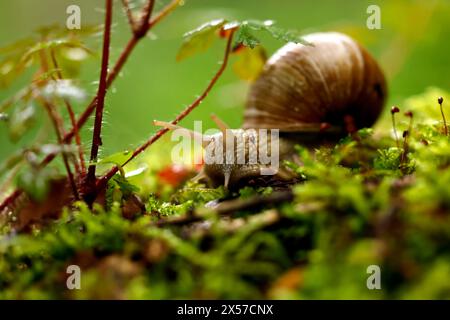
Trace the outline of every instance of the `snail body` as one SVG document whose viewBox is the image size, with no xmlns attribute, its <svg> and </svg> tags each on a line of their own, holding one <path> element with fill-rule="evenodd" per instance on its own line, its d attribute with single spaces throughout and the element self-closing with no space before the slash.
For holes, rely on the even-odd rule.
<svg viewBox="0 0 450 320">
<path fill-rule="evenodd" d="M 242 129 L 232 130 L 217 118 L 213 118 L 221 132 L 210 136 L 200 136 L 203 147 L 210 150 L 209 154 L 215 156 L 221 153 L 222 159 L 237 158 L 240 153 L 247 160 L 263 155 L 278 156 L 277 167 L 271 163 L 245 161 L 244 163 L 207 161 L 197 178 L 204 178 L 214 186 L 223 185 L 232 187 L 265 174 L 270 175 L 279 180 L 291 180 L 296 175 L 283 167 L 278 167 L 285 160 L 298 160 L 293 148 L 297 143 L 311 146 L 320 144 L 323 139 L 330 141 L 340 138 L 347 132 L 347 124 L 349 117 L 356 129 L 373 126 L 383 108 L 387 93 L 385 77 L 377 62 L 362 46 L 346 35 L 334 32 L 309 34 L 303 38 L 312 45 L 289 43 L 280 49 L 269 59 L 257 80 L 251 85 L 247 101 Z M 158 124 L 171 129 L 181 128 L 165 123 Z M 270 139 L 259 131 L 269 129 Z M 198 133 L 190 133 L 198 138 Z"/>
<path fill-rule="evenodd" d="M 206 147 L 204 166 L 197 178 L 206 178 L 213 186 L 224 185 L 225 187 L 241 185 L 245 181 L 256 177 L 265 176 L 275 176 L 280 179 L 288 180 L 294 177 L 294 176 L 279 166 L 280 162 L 290 159 L 293 154 L 294 143 L 286 139 L 280 139 L 278 131 L 261 129 L 262 130 L 248 129 L 227 129 L 226 133 L 224 131 L 212 136 L 211 140 Z"/>
</svg>

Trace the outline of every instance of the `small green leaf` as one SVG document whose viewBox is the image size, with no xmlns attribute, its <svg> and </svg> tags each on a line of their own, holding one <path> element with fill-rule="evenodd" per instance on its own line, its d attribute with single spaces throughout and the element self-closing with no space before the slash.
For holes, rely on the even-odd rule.
<svg viewBox="0 0 450 320">
<path fill-rule="evenodd" d="M 177 193 L 172 196 L 172 199 L 178 203 L 184 203 L 191 200 L 195 205 L 203 204 L 213 200 L 224 198 L 226 196 L 227 192 L 223 186 L 221 186 L 215 189 L 211 188 L 206 188 L 202 185 L 197 184 L 192 182 L 187 184 L 187 186 L 182 189 L 178 190 Z"/>
<path fill-rule="evenodd" d="M 39 29 L 38 34 L 13 43 L 4 47 L 0 48 L 0 87 L 7 87 L 26 70 L 41 63 L 41 58 L 40 53 L 44 52 L 46 56 L 51 48 L 56 56 L 60 66 L 64 71 L 64 76 L 73 77 L 79 69 L 80 61 L 93 54 L 94 52 L 85 46 L 79 38 L 91 35 L 99 30 L 90 26 L 83 27 L 83 30 L 72 31 L 60 26 L 52 26 Z"/>
<path fill-rule="evenodd" d="M 275 22 L 271 20 L 262 21 L 254 20 L 250 20 L 242 22 L 238 31 L 236 35 L 236 39 L 237 43 L 241 43 L 246 46 L 252 48 L 259 45 L 260 43 L 259 39 L 253 35 L 253 31 L 263 31 L 267 32 L 274 38 L 281 41 L 286 42 L 303 43 L 301 44 L 309 45 L 309 43 L 302 39 L 299 33 L 295 31 L 290 30 L 286 30 L 275 26 Z"/>
<path fill-rule="evenodd" d="M 54 39 L 46 41 L 41 41 L 37 43 L 26 52 L 22 57 L 22 61 L 27 61 L 33 56 L 44 50 L 52 49 L 67 48 L 77 48 L 83 50 L 87 53 L 94 54 L 91 50 L 82 44 L 79 40 L 75 39 L 68 38 L 66 39 Z"/>
<path fill-rule="evenodd" d="M 130 159 L 132 155 L 132 151 L 128 150 L 120 152 L 116 153 L 115 153 L 102 159 L 97 162 L 97 164 L 114 164 L 120 166 Z"/>
<path fill-rule="evenodd" d="M 260 44 L 260 40 L 254 36 L 251 32 L 251 28 L 248 25 L 242 24 L 238 30 L 236 34 L 236 41 L 238 44 L 242 44 L 247 47 L 253 48 L 259 45 Z"/>
<path fill-rule="evenodd" d="M 177 216 L 186 214 L 190 210 L 192 209 L 194 205 L 193 200 L 187 200 L 180 204 L 176 204 L 169 202 L 162 202 L 157 199 L 154 195 L 151 195 L 149 199 L 146 207 L 149 212 L 157 212 L 164 216 Z"/>
<path fill-rule="evenodd" d="M 130 195 L 138 192 L 139 188 L 133 184 L 128 181 L 123 175 L 116 174 L 112 179 L 117 185 L 122 193 L 123 197 L 128 197 Z"/>
<path fill-rule="evenodd" d="M 177 55 L 176 59 L 179 61 L 200 52 L 204 52 L 206 50 L 211 46 L 213 42 L 216 37 L 216 31 L 223 27 L 227 21 L 221 19 L 208 22 L 193 30 L 185 34 L 183 43 Z"/>
</svg>

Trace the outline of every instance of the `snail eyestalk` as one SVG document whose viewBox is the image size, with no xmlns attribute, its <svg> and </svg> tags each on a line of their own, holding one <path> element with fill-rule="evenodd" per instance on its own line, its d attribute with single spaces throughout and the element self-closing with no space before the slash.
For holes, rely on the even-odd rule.
<svg viewBox="0 0 450 320">
<path fill-rule="evenodd" d="M 396 106 L 392 106 L 391 109 L 391 115 L 392 119 L 393 131 L 396 142 L 396 145 L 398 149 L 399 147 L 399 140 L 396 127 L 395 114 L 399 112 L 401 110 Z"/>
<path fill-rule="evenodd" d="M 440 109 L 443 120 L 444 126 L 444 132 L 445 136 L 448 136 L 448 129 L 444 112 L 443 111 L 443 105 L 442 107 L 443 101 L 443 97 L 439 97 L 438 100 L 439 106 L 440 104 Z"/>
<path fill-rule="evenodd" d="M 225 135 L 226 131 L 230 129 L 230 127 L 222 120 L 216 115 L 215 114 L 211 114 L 211 118 L 215 123 L 221 132 Z"/>
</svg>

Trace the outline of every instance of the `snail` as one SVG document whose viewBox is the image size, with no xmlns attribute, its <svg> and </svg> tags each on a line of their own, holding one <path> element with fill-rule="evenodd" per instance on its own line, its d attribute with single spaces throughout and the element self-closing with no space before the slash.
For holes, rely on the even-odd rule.
<svg viewBox="0 0 450 320">
<path fill-rule="evenodd" d="M 250 87 L 244 117 L 242 129 L 231 129 L 217 117 L 213 118 L 221 132 L 213 135 L 206 136 L 165 122 L 155 121 L 156 125 L 163 126 L 170 129 L 179 129 L 200 142 L 213 158 L 219 154 L 226 160 L 231 157 L 234 161 L 205 161 L 205 165 L 196 179 L 206 178 L 214 186 L 223 184 L 227 187 L 233 187 L 244 181 L 266 175 L 282 180 L 292 179 L 295 175 L 287 169 L 275 167 L 284 160 L 295 160 L 294 145 L 299 144 L 313 146 L 326 141 L 335 141 L 347 133 L 348 118 L 356 129 L 372 126 L 382 111 L 387 93 L 387 87 L 384 75 L 377 62 L 363 47 L 350 37 L 339 32 L 309 34 L 303 38 L 312 45 L 288 43 L 276 52 L 267 62 L 261 74 Z M 276 163 L 264 161 L 249 161 L 255 158 L 259 160 L 264 153 L 266 158 L 275 156 Z M 244 162 L 235 162 L 240 155 L 244 158 Z"/>
</svg>

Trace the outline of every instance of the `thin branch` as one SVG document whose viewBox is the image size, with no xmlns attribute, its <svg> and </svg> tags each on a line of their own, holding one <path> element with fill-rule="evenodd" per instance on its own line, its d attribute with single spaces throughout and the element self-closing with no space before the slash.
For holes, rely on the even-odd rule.
<svg viewBox="0 0 450 320">
<path fill-rule="evenodd" d="M 172 124 L 176 125 L 197 107 L 207 96 L 211 90 L 225 70 L 227 65 L 234 33 L 234 30 L 232 30 L 227 41 L 223 61 L 219 69 L 211 80 L 206 88 L 200 96 L 176 117 L 171 123 Z M 123 167 L 131 161 L 138 155 L 148 148 L 151 145 L 164 135 L 170 129 L 163 128 L 147 140 L 147 142 L 142 145 L 135 150 L 132 155 L 122 166 Z M 101 178 L 97 182 L 97 188 L 100 189 L 118 172 L 119 168 L 118 166 L 115 166 Z"/>
<path fill-rule="evenodd" d="M 64 146 L 62 139 L 64 132 L 63 120 L 58 110 L 45 99 L 45 98 L 41 98 L 42 102 L 48 114 L 48 115 L 52 122 L 56 135 L 58 143 L 62 149 L 62 155 L 63 161 L 68 177 L 69 181 L 71 185 L 73 194 L 76 200 L 80 199 L 78 193 L 73 174 L 70 168 L 68 160 L 67 155 L 63 150 Z M 46 56 L 44 51 L 40 51 L 40 55 L 41 67 L 44 72 L 49 72 L 49 67 Z"/>
<path fill-rule="evenodd" d="M 155 1 L 156 0 L 147 0 L 147 1 L 146 5 L 142 8 L 140 21 L 136 31 L 135 32 L 135 36 L 138 38 L 144 37 L 147 33 L 149 27 L 148 26 L 150 17 L 154 7 Z"/>
<path fill-rule="evenodd" d="M 53 124 L 55 131 L 58 143 L 62 149 L 61 152 L 64 164 L 72 190 L 74 196 L 77 201 L 79 197 L 77 188 L 73 174 L 70 168 L 66 152 L 64 150 L 64 143 L 62 138 L 63 120 L 60 116 L 56 111 L 54 106 L 49 101 L 45 99 L 40 99 L 47 112 Z"/>
<path fill-rule="evenodd" d="M 101 68 L 97 96 L 96 111 L 95 118 L 90 159 L 91 163 L 97 161 L 99 147 L 102 145 L 101 132 L 103 115 L 107 84 L 106 85 L 107 78 L 109 58 L 112 14 L 112 0 L 106 0 L 106 7 L 104 31 Z M 95 178 L 96 165 L 90 165 L 88 169 L 87 184 L 95 184 Z"/>
<path fill-rule="evenodd" d="M 119 74 L 131 53 L 140 39 L 133 36 L 128 42 L 121 53 L 116 63 L 111 70 L 108 75 L 107 82 L 107 88 L 111 85 Z M 147 31 L 151 29 L 165 17 L 176 8 L 176 7 L 182 0 L 174 0 L 161 10 L 149 24 Z M 77 123 L 79 129 L 86 123 L 92 113 L 95 109 L 97 98 L 98 97 L 94 97 L 80 117 Z M 65 135 L 64 140 L 66 142 L 70 141 L 73 138 L 74 134 L 73 130 L 72 130 Z M 51 155 L 44 160 L 44 165 L 52 160 Z"/>
<path fill-rule="evenodd" d="M 125 12 L 127 16 L 130 27 L 133 33 L 133 35 L 136 31 L 136 26 L 131 8 L 130 9 L 129 1 L 127 0 L 122 0 L 122 4 Z"/>
<path fill-rule="evenodd" d="M 124 65 L 138 42 L 139 42 L 140 38 L 137 38 L 133 35 L 128 42 L 121 53 L 117 61 L 111 70 L 108 75 L 107 82 L 107 88 L 111 85 L 119 74 Z M 152 18 L 147 29 L 147 32 L 153 28 L 156 25 L 165 17 L 174 10 L 181 1 L 182 0 L 174 0 L 170 3 Z M 94 97 L 85 110 L 81 115 L 77 123 L 79 129 L 86 123 L 92 113 L 95 109 L 97 98 L 98 97 Z M 65 135 L 64 140 L 67 144 L 74 136 L 74 131 L 72 130 Z M 51 154 L 44 159 L 42 165 L 46 165 L 48 163 L 52 161 L 55 156 Z"/>
<path fill-rule="evenodd" d="M 74 111 L 72 106 L 70 102 L 67 98 L 63 98 L 66 108 L 68 112 L 73 129 L 78 150 L 79 163 L 81 168 L 81 173 L 84 175 L 86 171 L 84 160 L 84 155 L 78 128 Z M 63 79 L 61 68 L 60 70 L 53 48 L 50 51 L 51 58 L 54 66 L 57 71 L 57 75 L 60 81 Z M 77 168 L 77 171 L 80 172 L 80 169 Z"/>
<path fill-rule="evenodd" d="M 111 85 L 119 74 L 126 61 L 141 38 L 137 38 L 134 33 L 122 51 L 116 63 L 109 73 L 107 81 L 107 88 Z M 181 2 L 181 0 L 173 0 L 150 20 L 150 22 L 147 28 L 147 32 L 155 26 L 164 18 L 176 9 L 176 8 Z M 96 107 L 97 97 L 94 97 L 80 116 L 77 122 L 77 129 L 81 128 L 87 121 Z M 22 190 L 18 189 L 9 194 L 0 205 L 0 213 L 7 207 L 13 204 L 16 199 L 22 194 Z M 57 155 L 57 153 L 51 153 L 44 158 L 40 164 L 41 168 L 50 163 Z M 63 138 L 64 143 L 70 143 L 75 134 L 74 127 Z"/>
</svg>

